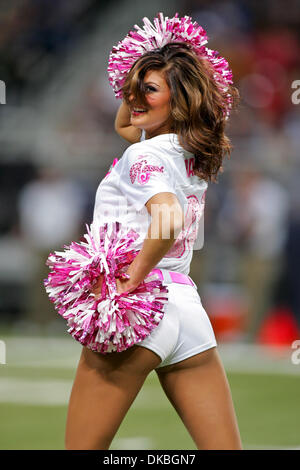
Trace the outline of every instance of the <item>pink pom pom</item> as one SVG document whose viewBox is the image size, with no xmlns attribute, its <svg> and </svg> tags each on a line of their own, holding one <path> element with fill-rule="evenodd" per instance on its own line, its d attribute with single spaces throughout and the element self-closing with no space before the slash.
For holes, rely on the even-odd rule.
<svg viewBox="0 0 300 470">
<path fill-rule="evenodd" d="M 143 29 L 136 25 L 134 27 L 137 31 L 130 31 L 124 39 L 117 44 L 111 51 L 109 56 L 108 69 L 109 81 L 114 91 L 116 98 L 122 98 L 122 90 L 127 74 L 135 62 L 148 51 L 158 49 L 171 42 L 184 42 L 190 44 L 198 57 L 207 59 L 212 65 L 215 71 L 214 77 L 219 88 L 226 92 L 229 84 L 233 84 L 232 77 L 232 72 L 226 59 L 220 56 L 218 52 L 210 49 L 205 46 L 208 41 L 206 31 L 196 22 L 192 22 L 192 18 L 188 16 L 179 18 L 177 12 L 173 18 L 164 17 L 163 13 L 159 13 L 157 18 L 154 18 L 154 26 L 147 17 L 143 19 L 144 24 Z M 225 118 L 228 119 L 232 105 L 232 98 L 229 93 L 227 96 L 227 105 L 224 111 Z"/>
<path fill-rule="evenodd" d="M 135 240 L 140 236 L 133 230 L 129 231 L 122 227 L 119 221 L 96 228 L 92 224 L 81 242 L 71 242 L 70 246 L 65 246 L 65 251 L 50 253 L 46 263 L 51 270 L 44 284 L 50 299 L 61 316 L 67 320 L 68 332 L 83 345 L 97 352 L 104 353 L 116 351 L 120 352 L 141 341 L 150 334 L 163 318 L 165 306 L 168 300 L 168 288 L 164 286 L 156 273 L 149 273 L 144 280 L 132 293 L 117 294 L 116 278 L 127 278 L 131 277 L 125 272 L 139 251 L 134 248 Z M 100 300 L 96 299 L 91 289 L 101 274 L 103 276 Z"/>
</svg>

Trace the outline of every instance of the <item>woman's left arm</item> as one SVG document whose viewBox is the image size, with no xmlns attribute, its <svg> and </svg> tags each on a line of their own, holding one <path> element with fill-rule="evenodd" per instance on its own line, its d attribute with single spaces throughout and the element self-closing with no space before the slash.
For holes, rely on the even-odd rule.
<svg viewBox="0 0 300 470">
<path fill-rule="evenodd" d="M 174 193 L 166 192 L 162 192 L 155 195 L 149 199 L 145 205 L 152 218 L 151 222 L 148 228 L 148 232 L 140 251 L 128 268 L 127 272 L 131 279 L 126 279 L 116 278 L 117 293 L 132 292 L 138 286 L 171 248 L 183 227 L 184 223 L 184 214 L 177 198 Z M 92 289 L 96 297 L 101 296 L 102 275 Z"/>
<path fill-rule="evenodd" d="M 152 218 L 151 222 L 149 226 L 147 236 L 140 251 L 128 268 L 127 272 L 130 276 L 130 279 L 123 280 L 119 279 L 117 281 L 118 292 L 131 292 L 137 287 L 165 255 L 171 248 L 183 227 L 184 223 L 184 214 L 180 204 L 174 193 L 163 192 L 153 196 L 145 205 Z"/>
</svg>

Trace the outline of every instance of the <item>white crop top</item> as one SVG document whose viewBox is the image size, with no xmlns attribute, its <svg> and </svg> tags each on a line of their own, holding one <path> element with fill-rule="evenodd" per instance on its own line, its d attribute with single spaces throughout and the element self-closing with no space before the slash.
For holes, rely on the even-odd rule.
<svg viewBox="0 0 300 470">
<path fill-rule="evenodd" d="M 183 149 L 180 145 L 176 134 L 163 134 L 150 139 L 143 140 L 128 147 L 119 160 L 115 159 L 109 171 L 99 185 L 96 194 L 93 218 L 93 225 L 99 226 L 104 223 L 118 220 L 123 225 L 138 232 L 137 249 L 141 249 L 144 240 L 147 234 L 151 218 L 145 206 L 146 202 L 154 195 L 161 192 L 170 192 L 176 195 L 184 211 L 185 217 L 185 226 L 168 252 L 155 267 L 162 268 L 189 274 L 193 250 L 202 248 L 204 239 L 204 211 L 207 182 L 194 175 L 193 167 L 194 161 L 194 156 Z"/>
</svg>

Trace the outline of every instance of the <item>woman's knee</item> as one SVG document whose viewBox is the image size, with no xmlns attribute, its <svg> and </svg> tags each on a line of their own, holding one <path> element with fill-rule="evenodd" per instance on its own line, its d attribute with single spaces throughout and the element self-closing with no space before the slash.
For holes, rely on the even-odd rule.
<svg viewBox="0 0 300 470">
<path fill-rule="evenodd" d="M 66 432 L 65 439 L 65 450 L 108 450 L 112 442 L 113 436 L 107 436 L 103 435 L 96 438 L 90 437 L 83 432 L 80 437 L 73 436 Z"/>
</svg>

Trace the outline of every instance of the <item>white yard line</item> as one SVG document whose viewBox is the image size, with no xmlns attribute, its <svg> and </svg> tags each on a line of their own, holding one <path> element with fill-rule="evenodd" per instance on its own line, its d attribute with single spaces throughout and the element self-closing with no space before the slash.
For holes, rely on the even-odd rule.
<svg viewBox="0 0 300 470">
<path fill-rule="evenodd" d="M 300 446 L 281 446 L 267 445 L 245 444 L 244 445 L 246 450 L 289 450 L 300 450 Z"/>
<path fill-rule="evenodd" d="M 73 384 L 73 381 L 52 379 L 26 379 L 7 377 L 0 377 L 0 403 L 11 403 L 37 406 L 42 405 L 67 405 Z M 160 409 L 170 407 L 170 404 L 163 391 L 157 388 L 145 386 L 139 393 L 134 402 L 132 407 L 139 409 Z"/>
<path fill-rule="evenodd" d="M 71 392 L 72 382 L 63 380 L 33 380 L 2 377 L 0 380 L 0 402 L 31 405 L 66 405 L 68 401 L 70 392 Z"/>
<path fill-rule="evenodd" d="M 113 441 L 110 449 L 113 450 L 149 450 L 153 449 L 154 443 L 149 437 L 140 437 L 122 438 L 118 438 L 114 440 Z"/>
<path fill-rule="evenodd" d="M 6 350 L 6 365 L 0 364 L 0 377 L 2 367 L 9 367 L 58 368 L 69 368 L 75 370 L 81 353 L 82 347 L 79 343 L 72 338 L 43 337 L 17 337 L 1 338 L 0 339 L 5 342 Z M 291 358 L 294 349 L 288 348 L 281 350 L 263 347 L 251 344 L 225 343 L 218 345 L 219 354 L 227 372 L 274 374 L 300 375 L 300 365 L 293 364 Z"/>
</svg>

